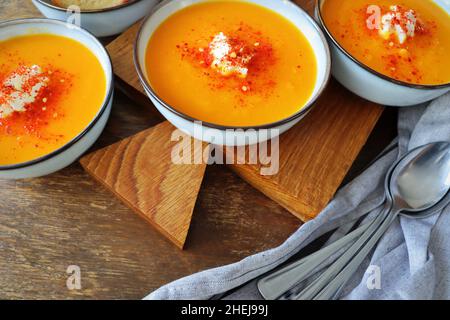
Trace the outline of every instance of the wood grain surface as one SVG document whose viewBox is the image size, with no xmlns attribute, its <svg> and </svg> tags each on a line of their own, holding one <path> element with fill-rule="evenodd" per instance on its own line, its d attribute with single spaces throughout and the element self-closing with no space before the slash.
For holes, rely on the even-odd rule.
<svg viewBox="0 0 450 320">
<path fill-rule="evenodd" d="M 180 132 L 179 140 L 172 141 L 172 135 L 175 127 L 164 121 L 163 123 L 119 142 L 90 154 L 81 159 L 80 163 L 91 175 L 104 185 L 132 209 L 138 213 L 178 247 L 183 250 L 191 222 L 192 215 L 202 181 L 205 173 L 206 163 L 196 164 L 177 164 L 172 161 L 172 151 L 177 144 L 189 142 L 191 154 L 203 154 L 203 143 L 194 143 L 194 139 Z"/>
<path fill-rule="evenodd" d="M 237 261 L 249 255 L 279 245 L 300 226 L 300 222 L 280 206 L 247 184 L 233 173 L 218 166 L 208 166 L 194 211 L 192 224 L 184 251 L 180 251 L 102 186 L 92 179 L 77 162 L 73 165 L 55 174 L 43 178 L 18 181 L 0 181 L 0 299 L 139 299 L 160 286 L 178 278 L 201 270 Z M 136 103 L 117 91 L 110 120 L 103 134 L 92 150 L 96 150 L 138 133 L 159 122 L 152 110 Z M 371 161 L 390 141 L 395 134 L 395 112 L 390 111 L 382 118 L 346 179 L 351 179 Z M 0 0 L 0 21 L 21 17 L 39 16 L 29 0 Z M 67 275 L 66 270 L 69 265 L 78 265 L 81 269 L 81 290 L 69 291 L 66 286 Z M 125 86 L 119 80 L 118 85 Z"/>
<path fill-rule="evenodd" d="M 261 176 L 261 165 L 230 165 L 231 169 L 253 186 L 280 204 L 303 221 L 311 220 L 323 209 L 333 196 L 371 133 L 384 108 L 359 98 L 348 91 L 333 80 L 328 87 L 312 112 L 295 127 L 283 135 L 280 141 L 280 168 L 279 173 L 273 176 Z M 145 95 L 145 91 L 139 81 L 134 65 L 133 50 L 140 23 L 138 23 L 109 44 L 107 48 L 112 58 L 116 75 L 134 89 L 130 96 Z M 312 13 L 314 0 L 297 0 L 296 2 Z M 149 103 L 148 108 L 155 108 Z"/>
</svg>

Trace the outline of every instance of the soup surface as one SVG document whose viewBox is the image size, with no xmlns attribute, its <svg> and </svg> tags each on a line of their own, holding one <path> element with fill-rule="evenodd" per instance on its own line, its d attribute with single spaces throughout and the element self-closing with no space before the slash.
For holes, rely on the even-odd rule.
<svg viewBox="0 0 450 320">
<path fill-rule="evenodd" d="M 287 118 L 303 108 L 313 93 L 317 75 L 317 64 L 313 50 L 306 38 L 292 23 L 276 13 L 262 7 L 242 1 L 210 1 L 188 7 L 171 16 L 157 28 L 148 44 L 146 59 L 146 70 L 151 85 L 159 97 L 177 110 L 199 120 L 221 125 L 234 126 L 254 126 L 272 123 Z"/>
<path fill-rule="evenodd" d="M 80 134 L 90 123 L 99 111 L 106 96 L 106 78 L 101 64 L 92 52 L 83 45 L 68 38 L 45 34 L 33 35 L 13 38 L 0 42 L 0 165 L 10 165 L 30 161 L 46 155 L 58 149 Z"/>
<path fill-rule="evenodd" d="M 450 50 L 450 17 L 446 11 L 430 0 L 324 0 L 322 7 L 322 14 L 325 24 L 337 41 L 352 55 L 358 60 L 376 71 L 395 79 L 408 83 L 426 85 L 437 85 L 450 83 L 450 61 L 448 57 Z"/>
</svg>

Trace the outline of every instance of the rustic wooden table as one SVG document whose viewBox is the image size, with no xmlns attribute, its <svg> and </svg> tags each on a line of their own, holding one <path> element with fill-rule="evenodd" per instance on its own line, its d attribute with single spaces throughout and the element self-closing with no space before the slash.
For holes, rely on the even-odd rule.
<svg viewBox="0 0 450 320">
<path fill-rule="evenodd" d="M 208 268 L 235 262 L 251 254 L 279 245 L 301 225 L 300 221 L 279 206 L 248 185 L 224 167 L 216 166 L 208 167 L 196 207 L 185 251 L 181 251 L 165 239 L 149 225 L 88 176 L 76 162 L 65 170 L 44 178 L 20 181 L 0 181 L 0 294 L 0 299 L 138 299 L 160 286 L 178 278 Z M 154 114 L 117 91 L 110 121 L 104 133 L 94 148 L 102 147 L 145 129 L 155 123 Z M 392 109 L 386 111 L 346 180 L 351 179 L 373 159 L 378 152 L 384 148 L 394 136 L 396 112 Z M 29 0 L 0 0 L 0 20 L 34 16 L 40 16 Z M 69 291 L 66 286 L 67 268 L 70 264 L 80 266 L 82 290 Z"/>
</svg>

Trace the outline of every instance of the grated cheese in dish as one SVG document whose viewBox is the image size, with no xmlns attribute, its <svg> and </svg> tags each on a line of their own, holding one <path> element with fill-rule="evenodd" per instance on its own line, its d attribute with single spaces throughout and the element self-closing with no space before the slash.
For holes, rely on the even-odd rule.
<svg viewBox="0 0 450 320">
<path fill-rule="evenodd" d="M 416 14 L 414 10 L 405 10 L 401 7 L 397 5 L 392 5 L 394 6 L 390 6 L 390 11 L 381 17 L 381 26 L 379 32 L 380 36 L 387 40 L 394 34 L 400 44 L 404 44 L 407 39 L 415 36 L 416 27 L 417 23 L 417 18 Z"/>
<path fill-rule="evenodd" d="M 233 51 L 233 47 L 230 43 L 229 38 L 222 32 L 221 32 L 215 36 L 209 45 L 209 51 L 213 58 L 213 60 L 211 64 L 211 68 L 215 69 L 220 73 L 225 76 L 233 75 L 234 74 L 242 78 L 246 78 L 248 74 L 248 66 L 253 56 L 249 54 L 242 54 L 242 49 L 238 52 Z"/>
<path fill-rule="evenodd" d="M 45 87 L 47 87 L 49 80 L 49 78 L 43 74 L 41 67 L 34 65 L 30 67 L 24 66 L 20 67 L 5 79 L 1 85 L 0 90 L 0 119 L 5 118 L 16 112 L 25 112 L 27 106 L 35 102 L 37 98 Z"/>
</svg>

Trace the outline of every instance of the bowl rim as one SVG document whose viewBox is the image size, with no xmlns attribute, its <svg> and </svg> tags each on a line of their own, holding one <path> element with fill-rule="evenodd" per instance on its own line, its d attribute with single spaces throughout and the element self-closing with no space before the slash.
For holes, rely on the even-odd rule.
<svg viewBox="0 0 450 320">
<path fill-rule="evenodd" d="M 323 29 L 329 38 L 332 42 L 343 54 L 360 67 L 372 74 L 376 76 L 392 83 L 398 85 L 415 89 L 426 90 L 433 90 L 446 88 L 450 88 L 450 82 L 444 84 L 434 85 L 418 84 L 410 83 L 392 78 L 373 69 L 360 61 L 351 54 L 344 48 L 340 44 L 335 38 L 330 31 L 326 25 L 323 19 L 321 9 L 322 3 L 327 0 L 315 0 L 315 9 L 317 17 Z"/>
<path fill-rule="evenodd" d="M 290 1 L 283 1 L 284 4 L 290 6 L 295 10 L 299 10 L 305 17 L 308 21 L 313 26 L 320 38 L 325 50 L 326 59 L 325 64 L 325 80 L 320 84 L 319 89 L 315 95 L 310 97 L 306 104 L 300 110 L 288 117 L 271 123 L 254 126 L 231 126 L 218 124 L 204 121 L 197 119 L 179 111 L 161 98 L 153 89 L 143 71 L 142 65 L 140 64 L 139 57 L 138 48 L 142 38 L 143 31 L 149 20 L 163 7 L 173 2 L 183 0 L 164 0 L 154 7 L 150 13 L 144 18 L 137 35 L 134 46 L 134 63 L 141 83 L 147 93 L 166 109 L 170 112 L 190 122 L 201 122 L 203 126 L 220 130 L 254 130 L 269 129 L 284 125 L 304 116 L 312 109 L 327 87 L 331 77 L 331 72 L 332 58 L 329 46 L 325 36 L 321 28 L 318 24 L 305 10 L 295 3 Z M 192 0 L 196 1 L 178 10 L 203 2 L 207 2 L 210 0 Z M 302 32 L 305 37 L 309 40 L 307 35 Z M 253 2 L 251 4 L 262 5 Z M 246 0 L 240 0 L 246 2 Z"/>
<path fill-rule="evenodd" d="M 145 1 L 143 0 L 131 0 L 133 1 L 129 2 L 119 5 L 111 7 L 101 9 L 81 10 L 80 11 L 81 14 L 86 14 L 101 13 L 113 11 L 121 9 L 125 7 L 130 6 L 139 2 Z M 60 7 L 54 4 L 47 2 L 50 0 L 34 0 L 37 2 L 45 6 L 54 10 L 62 11 L 63 12 L 67 12 L 67 8 Z"/>
<path fill-rule="evenodd" d="M 101 107 L 95 116 L 91 121 L 78 135 L 59 148 L 43 156 L 29 161 L 8 165 L 0 165 L 0 172 L 3 171 L 16 170 L 32 166 L 46 161 L 62 153 L 70 148 L 79 141 L 86 136 L 102 117 L 107 109 L 112 98 L 114 90 L 114 75 L 111 57 L 106 49 L 94 35 L 88 31 L 77 26 L 59 20 L 46 18 L 25 18 L 21 19 L 16 19 L 0 22 L 0 28 L 21 24 L 32 23 L 44 23 L 57 24 L 62 26 L 69 27 L 73 30 L 83 33 L 97 43 L 102 51 L 106 54 L 107 61 L 111 67 L 111 74 L 109 75 L 105 72 L 107 83 L 107 93 Z"/>
</svg>

